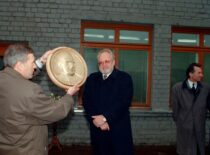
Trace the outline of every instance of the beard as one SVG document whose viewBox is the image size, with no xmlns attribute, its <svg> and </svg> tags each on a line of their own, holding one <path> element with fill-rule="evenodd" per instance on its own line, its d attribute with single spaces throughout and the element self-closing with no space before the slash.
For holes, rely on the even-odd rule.
<svg viewBox="0 0 210 155">
<path fill-rule="evenodd" d="M 114 67 L 110 68 L 106 68 L 106 69 L 99 68 L 99 71 L 103 74 L 109 74 L 113 71 Z"/>
</svg>

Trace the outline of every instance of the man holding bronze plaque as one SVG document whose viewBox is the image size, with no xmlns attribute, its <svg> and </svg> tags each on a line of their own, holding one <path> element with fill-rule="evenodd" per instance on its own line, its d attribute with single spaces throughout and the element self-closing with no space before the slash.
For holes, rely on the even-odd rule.
<svg viewBox="0 0 210 155">
<path fill-rule="evenodd" d="M 79 86 L 74 86 L 70 87 L 66 90 L 66 94 L 60 100 L 56 101 L 48 96 L 46 96 L 40 86 L 34 83 L 29 80 L 33 77 L 34 71 L 37 67 L 35 64 L 35 59 L 31 48 L 20 44 L 15 44 L 9 46 L 5 53 L 4 57 L 4 61 L 5 69 L 0 72 L 0 105 L 1 109 L 0 116 L 0 155 L 47 155 L 48 153 L 47 144 L 48 146 L 48 137 L 47 124 L 50 124 L 66 117 L 72 107 L 73 101 L 72 95 L 73 95 L 79 90 Z"/>
</svg>

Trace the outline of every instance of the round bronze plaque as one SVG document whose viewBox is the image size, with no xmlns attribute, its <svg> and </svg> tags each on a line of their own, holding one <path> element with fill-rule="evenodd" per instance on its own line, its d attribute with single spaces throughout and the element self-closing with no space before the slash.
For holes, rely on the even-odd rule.
<svg viewBox="0 0 210 155">
<path fill-rule="evenodd" d="M 59 87 L 62 88 L 67 89 L 71 86 L 76 85 L 81 86 L 85 81 L 87 77 L 87 67 L 86 63 L 81 55 L 75 50 L 71 48 L 67 47 L 60 47 L 53 49 L 53 54 L 49 56 L 47 60 L 46 65 L 47 72 L 50 78 L 53 82 L 55 84 Z"/>
</svg>

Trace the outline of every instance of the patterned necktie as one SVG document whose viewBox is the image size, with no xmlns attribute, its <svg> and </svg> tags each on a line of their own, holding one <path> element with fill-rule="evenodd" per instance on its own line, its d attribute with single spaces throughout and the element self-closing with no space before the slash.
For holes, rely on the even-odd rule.
<svg viewBox="0 0 210 155">
<path fill-rule="evenodd" d="M 103 80 L 106 80 L 107 76 L 105 73 L 103 76 Z"/>
</svg>

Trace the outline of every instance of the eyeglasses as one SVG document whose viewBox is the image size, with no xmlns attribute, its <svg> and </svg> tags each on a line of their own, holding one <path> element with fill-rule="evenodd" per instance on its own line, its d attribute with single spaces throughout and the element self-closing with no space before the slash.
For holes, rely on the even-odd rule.
<svg viewBox="0 0 210 155">
<path fill-rule="evenodd" d="M 105 64 L 109 64 L 113 61 L 111 60 L 107 60 L 103 61 L 99 61 L 98 64 L 100 66 Z"/>
</svg>

